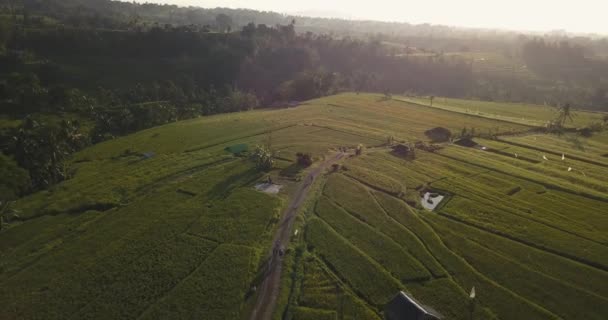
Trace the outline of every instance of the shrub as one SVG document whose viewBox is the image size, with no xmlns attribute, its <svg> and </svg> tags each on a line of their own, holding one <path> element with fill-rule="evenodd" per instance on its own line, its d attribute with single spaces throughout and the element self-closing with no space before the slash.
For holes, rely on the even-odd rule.
<svg viewBox="0 0 608 320">
<path fill-rule="evenodd" d="M 304 167 L 308 167 L 311 166 L 313 162 L 312 157 L 313 156 L 309 153 L 303 153 L 299 152 L 296 154 L 298 166 L 299 165 Z"/>
<path fill-rule="evenodd" d="M 268 171 L 272 169 L 274 165 L 275 159 L 275 154 L 269 148 L 265 147 L 267 146 L 257 145 L 251 157 L 254 161 L 258 170 L 264 171 Z"/>
<path fill-rule="evenodd" d="M 364 146 L 361 144 L 359 144 L 356 149 L 356 155 L 358 156 L 362 155 L 364 150 Z"/>
<path fill-rule="evenodd" d="M 578 132 L 581 136 L 586 137 L 591 137 L 596 132 L 600 132 L 604 130 L 604 125 L 601 123 L 595 122 L 597 123 L 591 123 L 589 126 L 579 129 Z"/>
</svg>

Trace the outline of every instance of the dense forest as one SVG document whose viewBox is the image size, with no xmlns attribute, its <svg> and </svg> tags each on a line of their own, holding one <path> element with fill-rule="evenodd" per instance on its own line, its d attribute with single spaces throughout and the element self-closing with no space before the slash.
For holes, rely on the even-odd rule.
<svg viewBox="0 0 608 320">
<path fill-rule="evenodd" d="M 66 161 L 70 154 L 88 145 L 168 122 L 220 113 L 244 111 L 260 107 L 281 107 L 291 103 L 344 91 L 358 91 L 474 98 L 558 104 L 570 103 L 579 108 L 605 110 L 608 105 L 608 40 L 597 37 L 570 37 L 562 35 L 522 35 L 511 32 L 449 28 L 437 26 L 298 17 L 248 10 L 181 8 L 175 6 L 118 2 L 106 0 L 0 0 L 0 9 L 0 172 L 11 172 L 11 177 L 0 182 L 0 190 L 4 201 L 47 187 L 69 177 L 71 173 Z M 479 58 L 476 53 L 500 54 L 502 61 Z M 524 63 L 526 72 L 516 71 Z"/>
</svg>

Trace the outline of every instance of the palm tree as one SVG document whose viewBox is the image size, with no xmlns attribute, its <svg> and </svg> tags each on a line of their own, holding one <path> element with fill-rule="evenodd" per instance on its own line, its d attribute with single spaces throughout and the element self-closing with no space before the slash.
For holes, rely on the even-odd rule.
<svg viewBox="0 0 608 320">
<path fill-rule="evenodd" d="M 568 103 L 565 104 L 559 107 L 559 114 L 556 120 L 558 125 L 561 127 L 563 127 L 567 120 L 568 121 L 573 122 L 573 117 L 577 115 L 572 111 L 572 106 Z"/>
</svg>

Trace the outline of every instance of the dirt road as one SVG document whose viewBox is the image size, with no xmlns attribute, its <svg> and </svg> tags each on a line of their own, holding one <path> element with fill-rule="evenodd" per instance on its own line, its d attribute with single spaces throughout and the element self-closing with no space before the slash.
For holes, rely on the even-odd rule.
<svg viewBox="0 0 608 320">
<path fill-rule="evenodd" d="M 298 209 L 305 199 L 312 185 L 317 177 L 329 166 L 343 157 L 346 154 L 341 152 L 333 156 L 311 171 L 302 181 L 291 200 L 288 208 L 284 211 L 278 228 L 275 234 L 273 245 L 269 253 L 268 266 L 262 282 L 258 288 L 258 294 L 256 302 L 251 314 L 250 320 L 266 320 L 271 319 L 276 303 L 280 288 L 280 282 L 282 267 L 282 250 L 287 247 L 292 231 L 293 221 L 298 211 Z"/>
</svg>

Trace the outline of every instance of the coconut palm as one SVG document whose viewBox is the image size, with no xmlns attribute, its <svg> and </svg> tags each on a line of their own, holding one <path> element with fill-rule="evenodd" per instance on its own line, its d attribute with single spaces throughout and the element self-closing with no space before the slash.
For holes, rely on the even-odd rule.
<svg viewBox="0 0 608 320">
<path fill-rule="evenodd" d="M 559 107 L 559 113 L 557 118 L 556 121 L 560 127 L 563 127 L 564 125 L 567 121 L 572 122 L 573 122 L 573 117 L 577 115 L 573 112 L 571 105 L 568 103 L 565 104 Z"/>
</svg>

